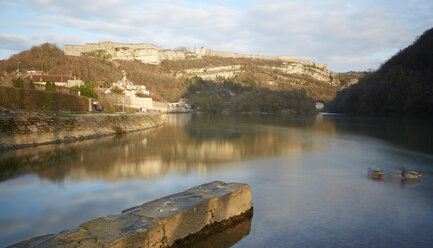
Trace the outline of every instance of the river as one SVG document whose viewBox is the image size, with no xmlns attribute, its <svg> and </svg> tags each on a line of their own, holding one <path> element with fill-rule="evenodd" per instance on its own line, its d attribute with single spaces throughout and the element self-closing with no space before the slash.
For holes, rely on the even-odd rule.
<svg viewBox="0 0 433 248">
<path fill-rule="evenodd" d="M 243 182 L 251 184 L 254 209 L 254 217 L 196 247 L 342 247 L 431 247 L 433 243 L 433 121 L 422 119 L 374 118 L 319 115 L 310 117 L 258 116 L 215 116 L 200 114 L 167 115 L 166 127 L 114 137 L 107 137 L 77 142 L 71 144 L 49 145 L 0 153 L 0 247 L 36 236 L 72 229 L 90 219 L 117 213 L 124 209 L 211 181 Z M 419 180 L 402 182 L 394 176 L 402 167 L 423 173 Z M 373 180 L 367 176 L 368 167 L 385 169 L 385 180 Z"/>
</svg>

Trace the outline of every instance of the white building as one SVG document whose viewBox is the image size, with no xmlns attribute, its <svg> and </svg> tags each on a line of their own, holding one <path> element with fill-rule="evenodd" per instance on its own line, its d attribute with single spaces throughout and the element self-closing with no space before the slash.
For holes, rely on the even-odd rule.
<svg viewBox="0 0 433 248">
<path fill-rule="evenodd" d="M 125 107 L 138 109 L 140 112 L 153 111 L 153 103 L 151 97 L 142 97 L 145 96 L 149 96 L 150 92 L 145 89 L 147 88 L 143 85 L 137 86 L 126 78 L 126 73 L 127 72 L 123 71 L 124 74 L 121 80 L 116 83 L 111 84 L 113 85 L 104 93 L 111 93 L 111 89 L 114 87 L 118 87 L 124 90 L 124 96 L 123 102 Z"/>
</svg>

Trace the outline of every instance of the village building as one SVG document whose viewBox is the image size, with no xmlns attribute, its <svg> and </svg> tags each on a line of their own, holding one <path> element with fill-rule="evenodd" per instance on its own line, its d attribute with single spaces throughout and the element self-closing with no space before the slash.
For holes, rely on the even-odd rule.
<svg viewBox="0 0 433 248">
<path fill-rule="evenodd" d="M 76 86 L 80 86 L 85 83 L 81 80 L 78 80 L 68 75 L 33 75 L 31 74 L 23 78 L 24 82 L 30 82 L 32 79 L 35 84 L 44 85 L 48 82 L 54 82 L 56 86 L 61 87 L 70 88 Z"/>
<path fill-rule="evenodd" d="M 185 98 L 181 98 L 177 101 L 179 102 L 171 103 L 169 103 L 167 109 L 168 112 L 191 112 L 192 110 L 192 108 L 189 99 Z"/>
<path fill-rule="evenodd" d="M 37 70 L 34 68 L 30 68 L 32 69 L 27 69 L 26 72 L 28 75 L 44 75 L 45 73 L 43 71 Z"/>
<path fill-rule="evenodd" d="M 132 82 L 127 79 L 125 70 L 123 73 L 123 78 L 116 83 L 113 83 L 111 87 L 104 92 L 107 93 L 111 93 L 111 88 L 112 90 L 115 86 L 124 90 L 124 94 L 122 99 L 122 103 L 125 107 L 129 108 L 133 108 L 141 112 L 153 111 L 153 101 L 150 96 L 150 92 L 145 89 L 147 88 L 143 85 L 136 85 Z"/>
<path fill-rule="evenodd" d="M 325 106 L 323 101 L 317 101 L 316 100 L 315 105 L 316 110 L 320 110 L 319 111 L 323 110 L 324 106 Z"/>
</svg>

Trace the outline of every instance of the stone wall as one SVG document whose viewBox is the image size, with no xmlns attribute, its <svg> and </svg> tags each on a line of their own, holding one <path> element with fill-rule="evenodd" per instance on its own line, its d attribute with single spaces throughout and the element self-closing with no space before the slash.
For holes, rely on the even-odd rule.
<svg viewBox="0 0 433 248">
<path fill-rule="evenodd" d="M 288 62 L 293 62 L 315 66 L 319 68 L 327 68 L 327 64 L 317 64 L 311 61 L 302 60 L 297 56 L 271 56 L 248 54 L 242 54 L 220 51 L 216 51 L 202 47 L 195 47 L 194 53 L 183 51 L 165 50 L 161 49 L 154 45 L 148 44 L 136 44 L 116 43 L 108 41 L 109 42 L 93 43 L 86 43 L 83 45 L 64 45 L 63 50 L 65 55 L 78 56 L 85 54 L 97 57 L 104 57 L 108 59 L 129 60 L 138 60 L 150 64 L 159 64 L 164 60 L 184 60 L 188 58 L 196 58 L 200 59 L 204 56 L 213 56 L 229 58 L 243 58 L 269 60 L 278 60 Z"/>
<path fill-rule="evenodd" d="M 153 110 L 153 107 L 152 98 L 148 97 L 139 97 L 135 95 L 135 91 L 126 90 L 125 93 L 125 106 L 138 109 L 149 110 Z"/>
<path fill-rule="evenodd" d="M 130 60 L 138 60 L 150 64 L 158 64 L 165 60 L 185 60 L 185 52 L 181 51 L 163 50 L 151 44 L 130 44 L 107 42 L 102 42 L 100 43 L 86 43 L 83 45 L 64 45 L 63 48 L 64 55 L 79 56 L 86 54 L 98 57 L 104 57 L 109 59 Z"/>
<path fill-rule="evenodd" d="M 46 113 L 7 109 L 0 107 L 0 150 L 8 150 L 46 144 L 61 143 L 67 143 L 85 139 L 93 138 L 140 130 L 149 129 L 163 125 L 164 123 L 159 114 L 68 114 Z"/>
<path fill-rule="evenodd" d="M 272 60 L 276 60 L 289 61 L 296 62 L 300 61 L 300 60 L 298 56 L 267 56 L 263 55 L 245 54 L 241 54 L 229 52 L 217 51 L 201 47 L 195 47 L 195 53 L 197 57 L 208 56 L 213 56 L 231 58 L 246 58 L 255 59 Z"/>
</svg>

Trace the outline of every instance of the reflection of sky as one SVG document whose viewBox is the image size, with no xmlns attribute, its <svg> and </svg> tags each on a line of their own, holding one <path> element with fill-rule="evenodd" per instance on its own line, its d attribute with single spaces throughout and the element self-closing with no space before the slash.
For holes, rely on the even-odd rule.
<svg viewBox="0 0 433 248">
<path fill-rule="evenodd" d="M 354 134 L 347 131 L 339 133 L 321 122 L 321 126 L 307 125 L 303 128 L 290 128 L 274 125 L 252 125 L 248 130 L 280 136 L 280 141 L 289 139 L 291 143 L 279 143 L 289 146 L 294 142 L 302 148 L 295 156 L 291 153 L 271 153 L 267 155 L 215 164 L 202 160 L 195 161 L 190 170 L 168 170 L 156 177 L 133 177 L 120 180 L 106 180 L 102 177 L 85 176 L 86 170 L 82 171 L 84 176 L 78 179 L 68 176 L 75 170 L 89 169 L 88 173 L 110 173 L 110 167 L 105 164 L 92 170 L 93 163 L 87 167 L 79 163 L 43 168 L 0 183 L 0 247 L 27 238 L 73 228 L 86 221 L 94 218 L 117 213 L 124 209 L 213 180 L 220 180 L 228 182 L 247 182 L 252 186 L 254 213 L 250 234 L 238 242 L 234 247 L 286 247 L 290 246 L 307 247 L 315 246 L 326 247 L 363 247 L 384 244 L 393 247 L 422 247 L 433 242 L 433 223 L 427 221 L 433 219 L 433 174 L 426 173 L 416 184 L 402 184 L 389 181 L 373 181 L 366 177 L 368 167 L 381 167 L 388 171 L 397 171 L 403 164 L 409 168 L 425 172 L 432 172 L 433 156 L 405 150 L 374 138 Z M 123 139 L 129 145 L 129 154 L 136 156 L 137 161 L 147 157 L 140 153 L 134 153 L 135 140 Z M 152 150 L 157 142 L 147 135 L 146 149 Z M 62 179 L 57 179 L 53 171 L 65 169 Z M 184 165 L 182 158 L 178 156 L 171 165 L 176 169 L 176 162 Z M 99 149 L 111 151 L 110 145 Z M 136 133 L 137 140 L 141 143 L 142 137 Z M 120 149 L 124 153 L 124 142 Z M 262 136 L 266 140 L 271 136 Z"/>
</svg>

